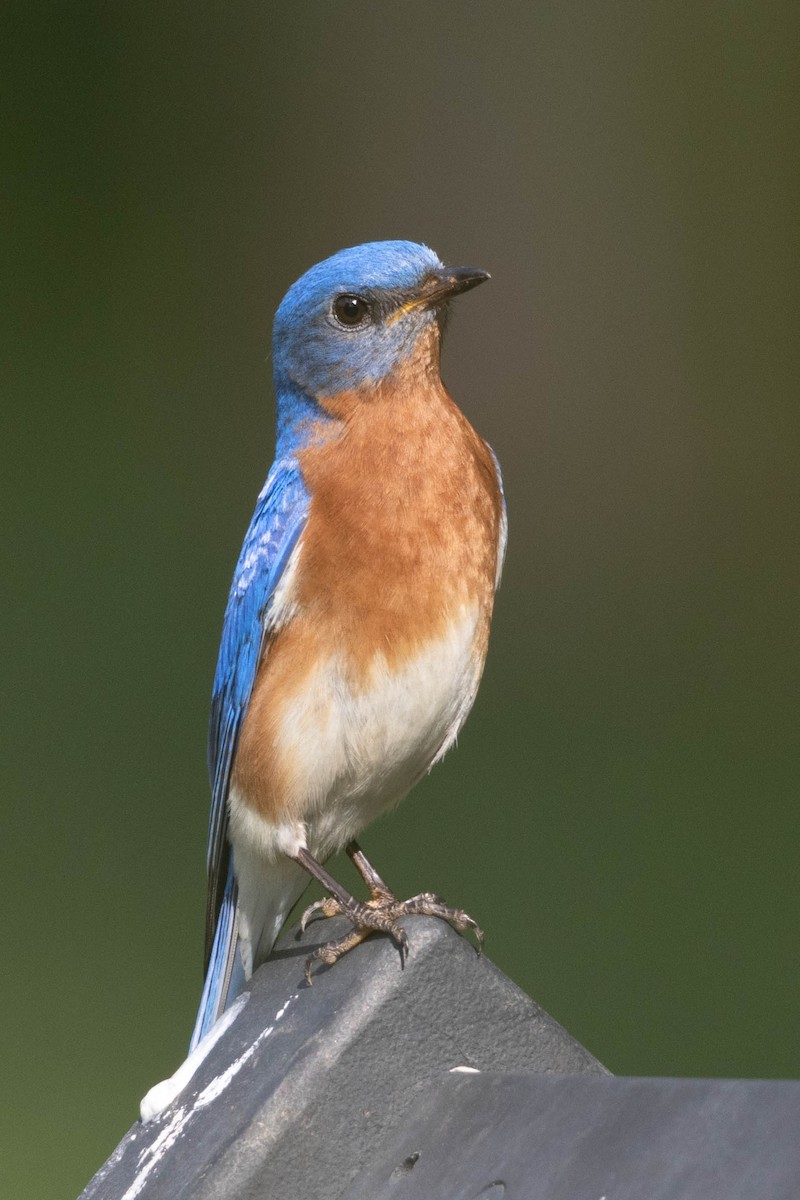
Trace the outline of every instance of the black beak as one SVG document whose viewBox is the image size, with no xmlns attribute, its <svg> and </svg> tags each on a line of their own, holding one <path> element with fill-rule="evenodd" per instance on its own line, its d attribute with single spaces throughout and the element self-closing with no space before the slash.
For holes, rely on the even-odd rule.
<svg viewBox="0 0 800 1200">
<path fill-rule="evenodd" d="M 482 269 L 471 267 L 446 267 L 429 273 L 420 290 L 420 302 L 427 307 L 437 305 L 477 286 L 490 278 L 489 273 Z"/>
</svg>

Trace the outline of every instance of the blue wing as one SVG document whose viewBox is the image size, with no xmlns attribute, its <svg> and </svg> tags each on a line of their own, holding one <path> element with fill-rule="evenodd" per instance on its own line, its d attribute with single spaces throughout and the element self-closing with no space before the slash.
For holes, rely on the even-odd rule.
<svg viewBox="0 0 800 1200">
<path fill-rule="evenodd" d="M 237 959 L 236 887 L 227 839 L 229 782 L 239 734 L 270 628 L 270 604 L 278 581 L 304 527 L 310 502 L 296 459 L 286 458 L 275 461 L 260 496 L 239 557 L 227 605 L 212 695 L 208 756 L 212 794 L 207 857 L 208 888 L 206 921 L 205 984 L 192 1042 L 192 1048 L 212 1025 L 236 992 L 231 986 Z"/>
</svg>

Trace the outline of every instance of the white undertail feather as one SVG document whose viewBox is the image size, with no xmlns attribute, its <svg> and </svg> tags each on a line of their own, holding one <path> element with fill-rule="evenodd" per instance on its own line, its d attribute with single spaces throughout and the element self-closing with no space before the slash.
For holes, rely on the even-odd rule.
<svg viewBox="0 0 800 1200">
<path fill-rule="evenodd" d="M 240 949 L 245 978 L 249 979 L 255 969 L 267 958 L 290 911 L 311 881 L 307 872 L 283 853 L 270 861 L 251 846 L 239 844 L 236 850 L 236 870 L 239 892 L 239 927 Z"/>
</svg>

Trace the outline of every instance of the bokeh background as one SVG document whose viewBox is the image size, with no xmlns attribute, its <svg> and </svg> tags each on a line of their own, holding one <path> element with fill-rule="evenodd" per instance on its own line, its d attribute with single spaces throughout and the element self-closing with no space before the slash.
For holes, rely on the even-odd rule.
<svg viewBox="0 0 800 1200">
<path fill-rule="evenodd" d="M 509 553 L 484 686 L 460 745 L 395 815 L 369 830 L 364 847 L 401 894 L 432 886 L 482 919 L 491 957 L 616 1073 L 779 1076 L 798 1075 L 798 507 L 797 154 L 799 138 L 797 5 L 756 0 L 478 3 L 351 4 L 314 2 L 295 6 L 253 3 L 4 4 L 3 280 L 9 291 L 2 369 L 2 905 L 1 1194 L 40 1200 L 76 1194 L 136 1117 L 139 1097 L 182 1059 L 200 989 L 208 794 L 204 758 L 208 697 L 227 585 L 273 446 L 269 351 L 270 318 L 284 290 L 305 267 L 343 246 L 388 236 L 426 240 L 448 261 L 486 266 L 493 282 L 458 303 L 443 362 L 446 383 L 503 462 L 510 515 Z"/>
</svg>

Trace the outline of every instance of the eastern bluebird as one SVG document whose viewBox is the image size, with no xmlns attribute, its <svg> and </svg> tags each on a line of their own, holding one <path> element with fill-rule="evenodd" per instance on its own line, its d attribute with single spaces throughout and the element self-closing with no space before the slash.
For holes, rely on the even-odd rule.
<svg viewBox="0 0 800 1200">
<path fill-rule="evenodd" d="M 407 914 L 437 915 L 482 935 L 472 918 L 428 893 L 400 903 L 368 862 L 354 839 L 369 822 L 398 803 L 453 743 L 474 702 L 485 659 L 493 604 L 505 550 L 505 504 L 497 460 L 451 399 L 440 378 L 440 343 L 449 300 L 489 278 L 482 269 L 446 268 L 427 246 L 389 240 L 344 250 L 312 268 L 290 288 L 275 314 L 273 349 L 277 420 L 276 454 L 243 544 L 226 609 L 212 699 L 209 750 L 212 802 L 209 833 L 205 987 L 191 1045 L 201 1039 L 270 951 L 288 913 L 314 876 L 331 894 L 306 912 L 344 913 L 354 925 L 350 934 L 315 951 L 306 964 L 307 979 L 314 961 L 332 962 L 375 930 L 387 931 L 405 953 L 407 937 L 397 921 Z M 344 846 L 369 888 L 371 900 L 358 903 L 320 865 Z"/>
</svg>

